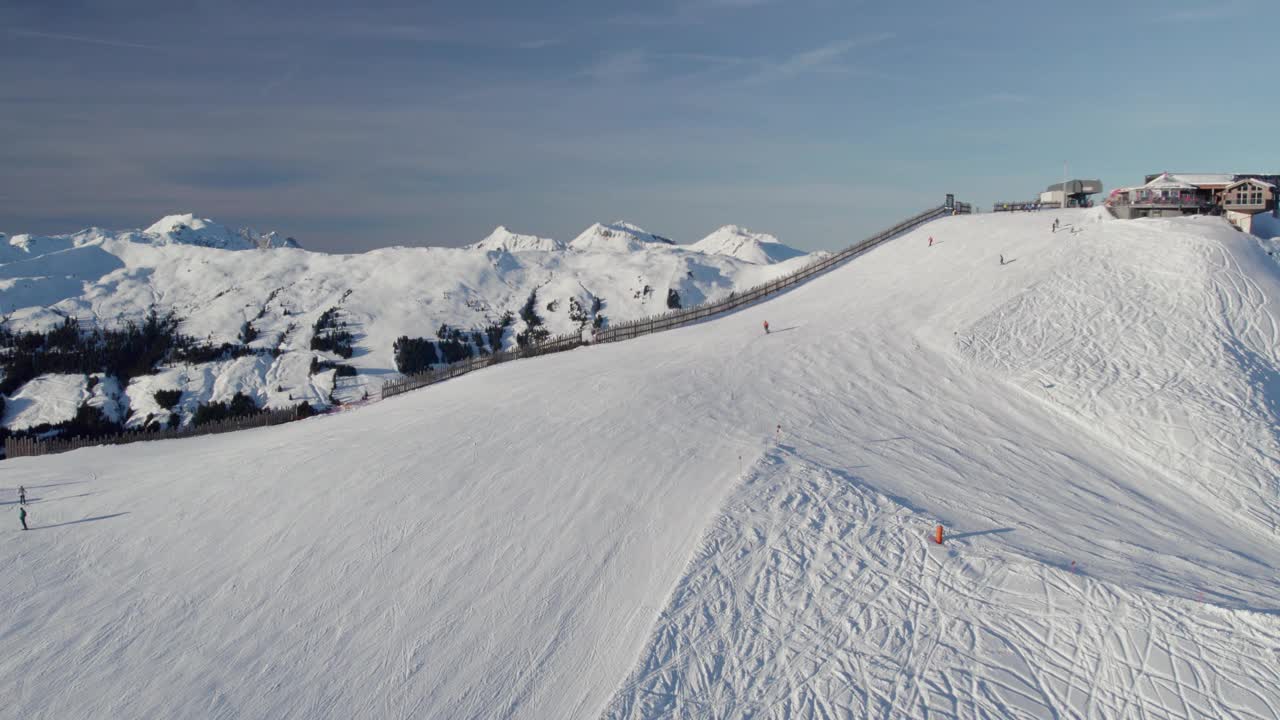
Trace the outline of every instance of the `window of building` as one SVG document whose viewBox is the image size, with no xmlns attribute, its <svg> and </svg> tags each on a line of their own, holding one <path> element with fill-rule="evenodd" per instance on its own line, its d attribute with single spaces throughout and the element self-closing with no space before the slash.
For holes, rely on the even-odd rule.
<svg viewBox="0 0 1280 720">
<path fill-rule="evenodd" d="M 1227 196 L 1227 200 L 1229 204 L 1242 205 L 1259 205 L 1264 204 L 1264 192 L 1260 187 L 1252 185 L 1247 185 L 1238 188 Z"/>
</svg>

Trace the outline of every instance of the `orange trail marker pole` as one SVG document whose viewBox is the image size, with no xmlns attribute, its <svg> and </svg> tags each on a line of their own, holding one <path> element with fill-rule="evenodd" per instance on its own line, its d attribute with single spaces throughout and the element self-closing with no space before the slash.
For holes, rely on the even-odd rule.
<svg viewBox="0 0 1280 720">
<path fill-rule="evenodd" d="M 943 526 L 940 524 L 936 526 L 935 539 L 936 543 L 940 545 L 943 544 Z"/>
</svg>

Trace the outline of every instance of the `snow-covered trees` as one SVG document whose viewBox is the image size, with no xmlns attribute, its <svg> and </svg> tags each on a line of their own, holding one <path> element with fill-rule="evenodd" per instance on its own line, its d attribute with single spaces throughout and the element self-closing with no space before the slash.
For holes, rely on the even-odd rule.
<svg viewBox="0 0 1280 720">
<path fill-rule="evenodd" d="M 668 291 L 666 304 L 669 309 L 680 309 L 682 306 L 680 296 L 677 290 L 671 287 Z"/>
<path fill-rule="evenodd" d="M 0 324 L 0 367 L 3 371 L 0 393 L 10 394 L 30 380 L 46 373 L 76 373 L 88 375 L 102 373 L 115 377 L 125 384 L 131 378 L 152 373 L 165 360 L 184 359 L 187 353 L 197 353 L 208 346 L 178 332 L 180 321 L 174 314 L 159 314 L 153 310 L 141 322 L 127 321 L 121 327 L 84 329 L 75 318 L 65 318 L 62 323 L 47 331 L 14 331 Z"/>
<path fill-rule="evenodd" d="M 248 345 L 258 338 L 259 334 L 257 330 L 250 321 L 246 321 L 241 327 L 239 334 L 239 339 L 242 345 Z"/>
<path fill-rule="evenodd" d="M 180 402 L 182 395 L 182 391 L 177 389 L 163 389 L 156 391 L 153 395 L 157 405 L 166 410 L 171 410 Z"/>
<path fill-rule="evenodd" d="M 253 399 L 241 392 L 237 392 L 228 402 L 222 402 L 216 401 L 201 405 L 197 409 L 191 423 L 196 426 L 237 417 L 246 417 L 261 412 Z"/>
<path fill-rule="evenodd" d="M 517 334 L 516 338 L 518 346 L 523 347 L 541 342 L 550 336 L 550 331 L 543 326 L 543 320 L 537 313 L 537 292 L 535 288 L 530 294 L 528 299 L 520 312 L 520 316 L 526 325 L 525 330 Z"/>
<path fill-rule="evenodd" d="M 313 326 L 313 334 L 310 345 L 311 349 L 332 352 L 344 358 L 350 358 L 354 353 L 354 336 L 347 328 L 346 324 L 339 316 L 339 308 L 331 307 L 323 312 Z"/>
<path fill-rule="evenodd" d="M 410 374 L 425 371 L 439 361 L 434 343 L 424 338 L 411 338 L 407 336 L 400 336 L 393 345 L 395 363 L 398 371 L 404 374 Z"/>
</svg>

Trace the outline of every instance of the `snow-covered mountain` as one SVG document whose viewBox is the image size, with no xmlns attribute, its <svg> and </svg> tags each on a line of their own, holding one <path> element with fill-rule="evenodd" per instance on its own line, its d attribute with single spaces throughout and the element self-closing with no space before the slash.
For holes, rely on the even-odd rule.
<svg viewBox="0 0 1280 720">
<path fill-rule="evenodd" d="M 582 252 L 634 252 L 674 245 L 673 240 L 650 233 L 635 225 L 621 221 L 607 224 L 597 223 L 592 225 L 569 243 L 568 248 Z"/>
<path fill-rule="evenodd" d="M 38 236 L 27 234 L 19 234 L 9 237 L 0 232 L 0 265 L 43 257 L 63 251 L 86 246 L 100 246 L 105 239 L 118 239 L 151 246 L 179 245 L 231 250 L 242 250 L 288 248 L 301 248 L 293 237 L 281 238 L 276 232 L 262 233 L 247 228 L 234 230 L 210 220 L 196 217 L 190 213 L 163 217 L 145 230 L 115 232 L 94 227 L 71 234 L 52 236 Z M 5 303 L 5 310 L 15 308 L 13 302 Z M 50 266 L 50 270 L 55 274 L 58 268 Z M 67 258 L 59 259 L 73 262 Z"/>
<path fill-rule="evenodd" d="M 769 264 L 786 261 L 805 254 L 804 252 L 784 245 L 773 235 L 753 232 L 735 225 L 725 225 L 701 240 L 689 246 L 691 249 L 708 254 L 723 255 L 758 264 Z"/>
<path fill-rule="evenodd" d="M 775 298 L 688 328 L 499 366 L 367 407 L 266 429 L 4 461 L 0 599 L 7 642 L 0 658 L 1 715 L 17 718 L 609 718 L 1230 718 L 1274 720 L 1280 707 L 1280 384 L 1280 268 L 1249 238 L 1215 217 L 1115 221 L 1099 210 L 1055 211 L 1074 233 L 1053 233 L 1042 213 L 1007 213 L 941 218 Z M 200 248 L 190 274 L 221 272 L 216 256 L 306 255 L 297 250 L 231 253 Z M 26 486 L 32 532 L 18 531 L 16 486 Z M 481 266 L 524 254 L 470 253 Z M 946 544 L 928 539 L 941 522 Z"/>
<path fill-rule="evenodd" d="M 540 251 L 547 252 L 561 251 L 565 249 L 565 243 L 556 239 L 513 233 L 504 226 L 499 226 L 483 240 L 468 246 L 468 249 L 485 251 L 514 252 Z"/>
<path fill-rule="evenodd" d="M 469 248 L 389 248 L 348 255 L 308 252 L 291 239 L 228 227 L 190 214 L 165 217 L 144 230 L 114 232 L 97 228 L 51 237 L 17 235 L 0 245 L 0 307 L 11 329 L 47 329 L 72 316 L 84 327 L 113 328 L 153 311 L 177 315 L 182 333 L 214 345 L 240 344 L 249 324 L 249 347 L 257 352 L 202 363 L 165 366 L 118 389 L 119 396 L 99 402 L 110 418 L 134 426 L 153 420 L 172 421 L 174 417 L 153 398 L 158 390 L 182 390 L 182 398 L 172 413 L 187 420 L 200 404 L 225 400 L 242 391 L 263 407 L 289 406 L 305 401 L 319 407 L 359 399 L 397 369 L 392 346 L 400 336 L 438 340 L 444 324 L 474 353 L 511 347 L 533 321 L 551 335 L 580 331 L 589 324 L 617 322 L 704 302 L 791 272 L 810 260 L 795 250 L 787 260 L 766 265 L 723 254 L 707 254 L 624 223 L 594 224 L 570 243 L 514 233 L 502 227 Z M 87 379 L 63 378 L 13 390 L 4 417 L 5 426 L 16 430 L 62 421 L 91 395 Z M 354 341 L 350 359 L 312 346 L 318 320 L 330 309 Z M 496 331 L 498 349 L 473 332 L 508 323 Z M 99 395 L 113 386 L 93 384 Z M 343 372 L 327 363 L 349 366 Z"/>
<path fill-rule="evenodd" d="M 232 230 L 211 220 L 198 218 L 191 214 L 181 214 L 164 217 L 143 231 L 143 235 L 152 237 L 155 244 L 166 244 L 189 245 L 231 250 L 241 250 L 300 247 L 294 238 L 279 238 L 275 232 L 262 234 L 250 229 Z"/>
</svg>

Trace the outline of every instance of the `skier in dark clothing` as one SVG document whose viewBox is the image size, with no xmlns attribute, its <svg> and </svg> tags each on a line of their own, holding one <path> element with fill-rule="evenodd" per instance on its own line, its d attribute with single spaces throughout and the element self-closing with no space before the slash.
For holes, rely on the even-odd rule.
<svg viewBox="0 0 1280 720">
<path fill-rule="evenodd" d="M 23 531 L 28 530 L 27 521 L 26 523 L 27 513 L 25 507 L 19 507 L 19 516 Z"/>
<path fill-rule="evenodd" d="M 20 486 L 18 490 L 19 500 L 20 505 L 26 505 L 26 494 L 24 486 Z"/>
</svg>

